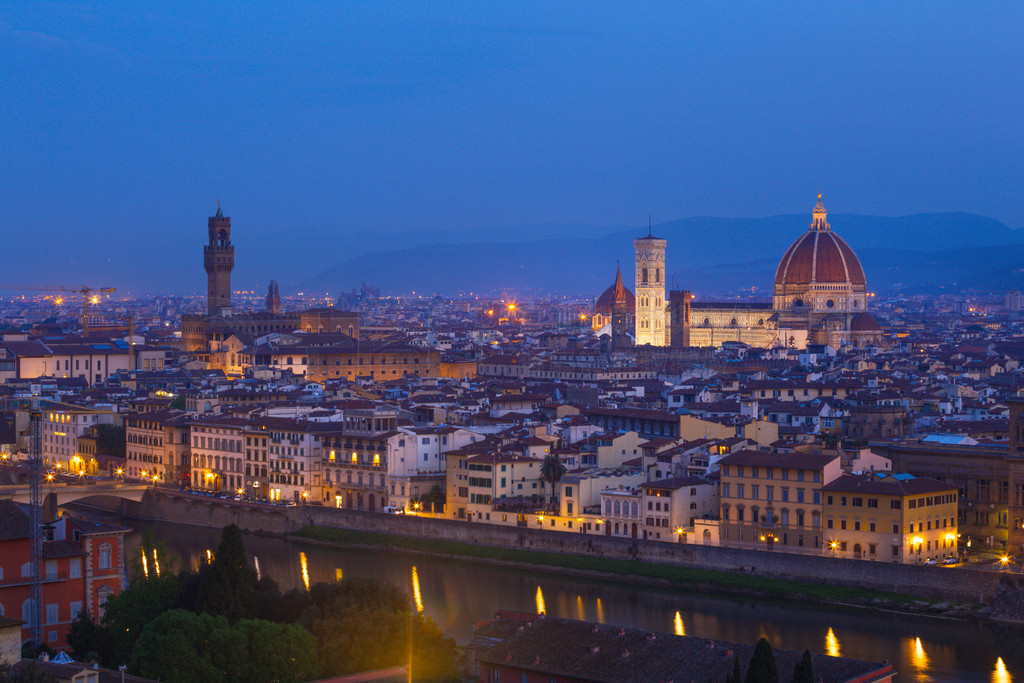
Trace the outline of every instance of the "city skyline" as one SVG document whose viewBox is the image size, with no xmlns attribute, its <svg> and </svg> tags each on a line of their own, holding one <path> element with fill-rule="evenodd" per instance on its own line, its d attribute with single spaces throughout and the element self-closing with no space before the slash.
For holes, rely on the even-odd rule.
<svg viewBox="0 0 1024 683">
<path fill-rule="evenodd" d="M 219 197 L 247 239 L 252 282 L 279 278 L 288 290 L 305 273 L 389 246 L 518 239 L 521 234 L 581 235 L 639 226 L 650 212 L 658 224 L 690 216 L 800 215 L 807 197 L 822 191 L 845 213 L 894 216 L 957 211 L 990 216 L 1018 230 L 1024 223 L 1013 178 L 1022 176 L 1018 127 L 1020 62 L 1011 28 L 1020 6 L 955 7 L 862 5 L 855 10 L 788 5 L 769 9 L 704 7 L 588 8 L 494 5 L 481 7 L 326 8 L 310 15 L 269 7 L 256 18 L 214 8 L 169 13 L 143 8 L 125 11 L 84 2 L 61 10 L 14 3 L 0 13 L 0 66 L 11 76 L 0 120 L 11 135 L 0 171 L 0 205 L 14 255 L 10 278 L 93 280 L 117 263 L 121 288 L 170 289 L 192 262 L 192 242 Z M 44 249 L 32 243 L 38 229 L 50 238 Z"/>
</svg>

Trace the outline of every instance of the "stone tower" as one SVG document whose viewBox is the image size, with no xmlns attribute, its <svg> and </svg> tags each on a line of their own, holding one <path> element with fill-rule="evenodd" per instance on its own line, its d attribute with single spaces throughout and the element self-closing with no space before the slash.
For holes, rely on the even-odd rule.
<svg viewBox="0 0 1024 683">
<path fill-rule="evenodd" d="M 268 289 L 268 293 L 266 299 L 266 311 L 271 314 L 278 315 L 282 312 L 282 305 L 279 290 L 278 282 L 275 280 L 271 280 Z"/>
<path fill-rule="evenodd" d="M 670 302 L 669 306 L 670 316 L 670 346 L 680 348 L 690 348 L 690 320 L 692 293 L 688 290 L 676 291 L 670 291 Z"/>
<path fill-rule="evenodd" d="M 231 307 L 231 274 L 234 262 L 234 250 L 230 240 L 230 218 L 224 216 L 218 202 L 217 215 L 208 219 L 209 243 L 204 248 L 204 265 L 208 275 L 208 315 L 217 315 L 222 309 Z"/>
<path fill-rule="evenodd" d="M 667 346 L 670 332 L 666 323 L 665 253 L 667 241 L 653 236 L 649 232 L 648 236 L 639 238 L 634 241 L 635 253 L 635 312 L 635 345 Z"/>
<path fill-rule="evenodd" d="M 611 312 L 611 347 L 613 351 L 624 351 L 630 349 L 633 345 L 628 333 L 631 326 L 628 296 L 621 277 L 621 270 L 617 268 Z"/>
</svg>

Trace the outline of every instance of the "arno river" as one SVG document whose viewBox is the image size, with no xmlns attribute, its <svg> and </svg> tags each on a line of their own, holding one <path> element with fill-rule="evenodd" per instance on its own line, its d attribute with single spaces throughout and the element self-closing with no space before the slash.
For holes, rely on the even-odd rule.
<svg viewBox="0 0 1024 683">
<path fill-rule="evenodd" d="M 994 681 L 1001 683 L 1024 680 L 1024 628 L 968 623 L 881 613 L 840 611 L 774 602 L 741 600 L 690 591 L 633 587 L 621 582 L 605 582 L 393 552 L 318 547 L 280 539 L 245 535 L 247 553 L 262 575 L 274 578 L 283 589 L 356 576 L 374 577 L 398 584 L 424 612 L 460 643 L 468 642 L 474 622 L 490 617 L 498 608 L 532 612 L 542 610 L 553 616 L 588 620 L 708 638 L 753 643 L 763 634 L 773 646 L 878 661 L 885 659 L 895 664 L 901 681 Z M 158 523 L 153 530 L 181 564 L 194 566 L 207 550 L 216 551 L 220 531 Z M 139 533 L 132 533 L 128 546 L 131 552 L 138 548 Z"/>
</svg>

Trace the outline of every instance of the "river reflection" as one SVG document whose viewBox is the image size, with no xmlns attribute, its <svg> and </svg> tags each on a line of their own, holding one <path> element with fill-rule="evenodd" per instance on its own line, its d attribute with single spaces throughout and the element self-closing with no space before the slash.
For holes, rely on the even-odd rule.
<svg viewBox="0 0 1024 683">
<path fill-rule="evenodd" d="M 326 548 L 272 538 L 244 536 L 249 558 L 258 557 L 261 574 L 275 579 L 283 590 L 359 576 L 375 577 L 399 585 L 421 611 L 462 644 L 469 640 L 474 622 L 490 617 L 498 608 L 537 613 L 752 644 L 764 635 L 777 647 L 895 663 L 901 681 L 988 681 L 1007 683 L 1024 673 L 1024 649 L 1019 646 L 1024 629 L 996 624 L 974 624 L 866 611 L 853 613 L 773 602 L 739 600 L 705 594 L 691 589 L 674 591 L 631 586 L 625 583 L 578 579 L 553 573 L 525 571 L 426 556 L 385 551 Z M 219 531 L 160 524 L 154 526 L 155 533 L 180 560 L 177 566 L 196 566 L 219 543 Z M 138 533 L 129 538 L 130 552 L 138 553 Z"/>
</svg>

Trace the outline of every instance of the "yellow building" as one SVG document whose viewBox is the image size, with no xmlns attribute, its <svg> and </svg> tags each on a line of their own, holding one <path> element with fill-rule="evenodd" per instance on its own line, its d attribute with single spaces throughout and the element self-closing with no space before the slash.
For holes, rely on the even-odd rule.
<svg viewBox="0 0 1024 683">
<path fill-rule="evenodd" d="M 936 560 L 957 555 L 957 487 L 937 480 L 903 474 L 873 472 L 859 475 L 844 475 L 822 488 L 825 546 L 822 552 L 838 557 L 917 564 L 930 558 Z"/>
<path fill-rule="evenodd" d="M 820 554 L 823 545 L 821 517 L 821 488 L 842 475 L 841 460 L 839 454 L 784 453 L 744 450 L 719 459 L 721 478 L 721 505 L 720 542 L 721 546 L 774 550 L 797 553 Z"/>
<path fill-rule="evenodd" d="M 314 381 L 341 379 L 353 380 L 357 377 L 369 377 L 378 381 L 400 379 L 407 374 L 425 377 L 437 377 L 440 373 L 440 354 L 437 350 L 420 348 L 398 343 L 384 344 L 366 341 L 347 340 L 330 346 L 310 347 L 308 357 L 307 379 Z"/>
</svg>

